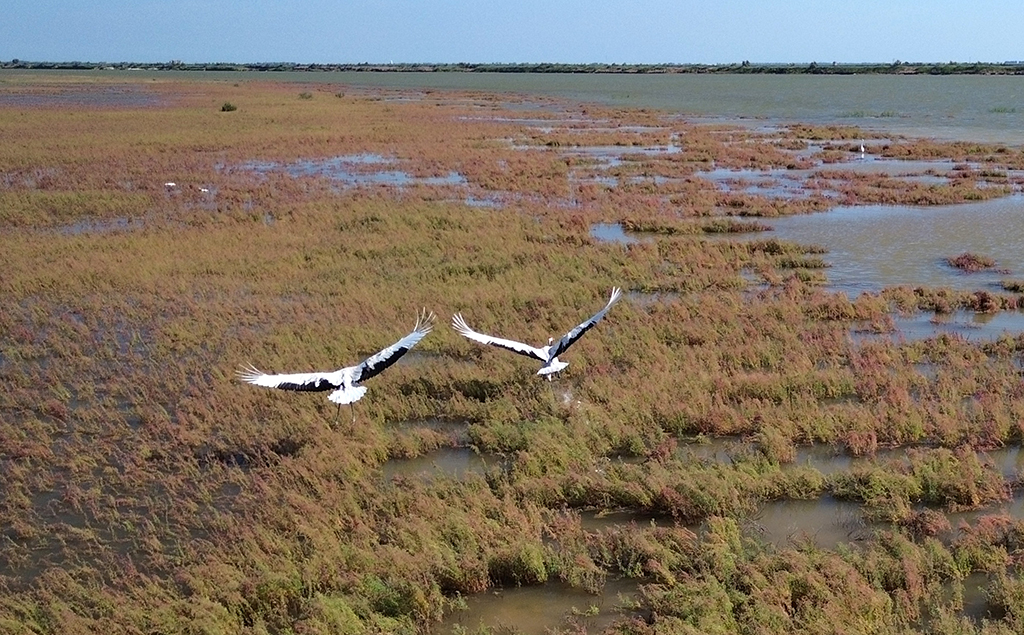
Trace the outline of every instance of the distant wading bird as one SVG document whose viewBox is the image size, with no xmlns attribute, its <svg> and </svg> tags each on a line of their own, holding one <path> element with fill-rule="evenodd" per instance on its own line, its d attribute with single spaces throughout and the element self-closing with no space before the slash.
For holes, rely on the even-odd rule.
<svg viewBox="0 0 1024 635">
<path fill-rule="evenodd" d="M 585 333 L 600 321 L 611 307 L 621 296 L 621 288 L 615 287 L 607 304 L 593 316 L 577 326 L 556 342 L 550 337 L 547 346 L 539 348 L 515 341 L 494 337 L 474 331 L 466 323 L 460 313 L 453 316 L 452 325 L 454 329 L 467 338 L 481 343 L 503 348 L 522 355 L 540 360 L 544 363 L 537 374 L 546 376 L 550 382 L 552 374 L 560 371 L 567 367 L 568 363 L 559 360 L 558 355 L 564 352 Z"/>
<path fill-rule="evenodd" d="M 435 316 L 424 309 L 418 316 L 413 331 L 392 345 L 367 358 L 357 366 L 347 367 L 331 372 L 318 372 L 287 374 L 266 374 L 251 366 L 238 371 L 238 379 L 258 386 L 296 391 L 315 392 L 334 390 L 327 398 L 338 405 L 336 421 L 342 404 L 352 404 L 363 396 L 367 388 L 356 385 L 379 374 L 396 362 L 419 342 L 432 329 Z M 351 411 L 355 422 L 354 405 Z"/>
</svg>

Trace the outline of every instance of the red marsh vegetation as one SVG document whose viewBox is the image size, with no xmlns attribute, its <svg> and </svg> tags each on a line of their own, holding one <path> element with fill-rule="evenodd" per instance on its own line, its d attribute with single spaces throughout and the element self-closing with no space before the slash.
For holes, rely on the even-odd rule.
<svg viewBox="0 0 1024 635">
<path fill-rule="evenodd" d="M 802 127 L 767 133 L 697 126 L 651 111 L 619 111 L 531 97 L 360 90 L 324 85 L 15 75 L 0 84 L 0 414 L 0 631 L 15 633 L 430 633 L 466 596 L 503 586 L 560 583 L 598 593 L 607 578 L 638 581 L 633 610 L 608 628 L 619 633 L 1012 633 L 1024 628 L 1020 564 L 1024 521 L 1001 512 L 1019 486 L 1019 474 L 994 463 L 984 451 L 1021 444 L 1024 428 L 1020 334 L 980 343 L 946 335 L 920 340 L 854 340 L 854 328 L 886 329 L 894 312 L 1021 307 L 1020 285 L 975 292 L 900 287 L 852 298 L 827 291 L 827 255 L 818 247 L 775 240 L 707 240 L 704 234 L 764 229 L 754 217 L 826 210 L 825 197 L 792 200 L 723 192 L 698 174 L 712 165 L 762 169 L 819 164 L 811 142 L 847 155 L 860 130 Z M 332 426 L 334 405 L 320 395 L 260 391 L 232 380 L 246 362 L 274 372 L 336 368 L 377 350 L 410 324 L 421 306 L 437 312 L 442 323 L 404 360 L 368 383 L 354 422 Z M 879 529 L 850 547 L 822 550 L 809 541 L 774 547 L 750 529 L 759 508 L 774 501 L 828 498 L 854 502 Z M 482 331 L 540 344 L 602 303 L 615 284 L 628 295 L 565 356 L 570 367 L 549 384 L 523 358 L 475 345 L 442 325 L 458 311 Z M 975 170 L 949 186 L 837 177 L 847 200 L 947 203 L 1000 194 Z M 499 459 L 486 470 L 433 478 L 383 477 L 383 464 L 456 445 Z M 889 140 L 890 155 L 985 162 L 990 170 L 1020 169 L 1024 154 L 1007 148 Z M 795 462 L 797 447 L 830 444 L 840 455 L 870 456 L 881 448 L 907 448 L 906 461 L 868 463 L 829 474 Z M 673 450 L 691 436 L 743 438 L 750 448 L 726 461 L 699 459 Z M 988 622 L 973 622 L 962 614 L 965 579 L 986 574 Z M 591 511 L 621 510 L 658 521 L 587 531 L 579 517 Z M 652 236 L 626 246 L 592 238 L 593 223 L 619 223 Z M 5 96 L 69 91 L 99 99 L 19 101 Z M 978 513 L 961 527 L 946 515 Z"/>
</svg>

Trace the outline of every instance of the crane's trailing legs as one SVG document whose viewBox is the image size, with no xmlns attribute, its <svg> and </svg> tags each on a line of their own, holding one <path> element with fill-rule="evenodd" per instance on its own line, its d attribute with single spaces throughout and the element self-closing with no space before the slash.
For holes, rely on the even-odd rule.
<svg viewBox="0 0 1024 635">
<path fill-rule="evenodd" d="M 336 413 L 336 417 L 333 423 L 330 427 L 336 426 L 340 418 L 340 409 L 342 404 L 339 402 L 337 405 Z M 356 419 L 354 408 L 354 402 L 349 404 L 352 416 L 352 423 L 355 423 Z"/>
</svg>

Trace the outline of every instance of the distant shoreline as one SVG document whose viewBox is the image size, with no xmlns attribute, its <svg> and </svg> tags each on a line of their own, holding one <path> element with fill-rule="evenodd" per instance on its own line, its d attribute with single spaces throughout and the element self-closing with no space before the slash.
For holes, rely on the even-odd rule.
<svg viewBox="0 0 1024 635">
<path fill-rule="evenodd" d="M 16 59 L 0 63 L 0 70 L 130 70 L 155 71 L 347 72 L 489 73 L 640 74 L 814 74 L 837 75 L 874 74 L 901 75 L 1024 75 L 1024 60 L 995 63 L 915 63 L 898 61 L 891 63 L 812 63 L 768 64 L 745 62 L 730 64 L 572 64 L 550 63 L 494 64 L 473 63 L 423 64 L 417 63 L 377 64 L 219 63 L 185 63 L 177 61 L 152 63 L 118 62 L 37 62 Z"/>
</svg>

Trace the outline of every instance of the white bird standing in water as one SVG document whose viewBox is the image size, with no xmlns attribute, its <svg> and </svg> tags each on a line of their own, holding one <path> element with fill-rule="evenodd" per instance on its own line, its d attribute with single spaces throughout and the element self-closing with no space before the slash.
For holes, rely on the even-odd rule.
<svg viewBox="0 0 1024 635">
<path fill-rule="evenodd" d="M 538 348 L 516 341 L 494 337 L 475 331 L 468 326 L 460 313 L 453 316 L 452 325 L 454 329 L 467 338 L 481 343 L 503 348 L 522 355 L 540 360 L 544 363 L 537 374 L 546 376 L 550 382 L 552 374 L 560 371 L 567 367 L 568 363 L 559 360 L 558 355 L 564 352 L 585 333 L 600 321 L 611 307 L 621 296 L 621 288 L 615 287 L 607 304 L 593 316 L 577 326 L 556 342 L 551 337 L 546 347 Z"/>
<path fill-rule="evenodd" d="M 287 374 L 266 374 L 251 366 L 238 372 L 238 379 L 258 386 L 296 391 L 319 392 L 335 389 L 327 398 L 338 405 L 338 415 L 342 404 L 353 404 L 363 396 L 367 389 L 357 384 L 377 375 L 396 362 L 419 342 L 432 329 L 435 316 L 424 309 L 418 316 L 413 331 L 395 343 L 372 355 L 356 366 L 342 368 L 331 372 L 318 372 Z M 355 417 L 353 405 L 353 422 Z"/>
</svg>

